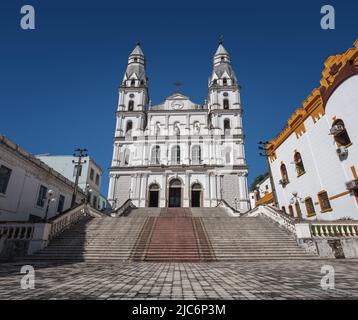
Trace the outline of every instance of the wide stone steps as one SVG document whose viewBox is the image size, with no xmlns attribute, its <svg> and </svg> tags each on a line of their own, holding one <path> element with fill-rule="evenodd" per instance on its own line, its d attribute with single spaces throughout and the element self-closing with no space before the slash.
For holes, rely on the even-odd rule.
<svg viewBox="0 0 358 320">
<path fill-rule="evenodd" d="M 288 259 L 292 260 L 309 259 L 315 259 L 316 256 L 308 254 L 298 246 L 294 239 L 273 224 L 259 217 L 251 218 L 238 218 L 228 216 L 224 210 L 219 208 L 165 209 L 151 208 L 147 209 L 137 209 L 125 217 L 117 217 L 95 218 L 80 222 L 51 242 L 48 247 L 34 255 L 27 257 L 27 260 L 42 261 L 87 261 L 103 263 L 124 260 L 159 262 L 167 261 L 176 262 L 226 261 L 273 260 Z"/>
</svg>

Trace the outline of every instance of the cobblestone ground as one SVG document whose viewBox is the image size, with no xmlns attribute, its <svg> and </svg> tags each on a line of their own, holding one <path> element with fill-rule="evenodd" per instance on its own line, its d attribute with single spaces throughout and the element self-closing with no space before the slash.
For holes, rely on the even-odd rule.
<svg viewBox="0 0 358 320">
<path fill-rule="evenodd" d="M 20 284 L 21 277 L 20 270 L 21 264 L 0 264 L 0 299 L 358 299 L 358 261 L 347 260 L 341 261 L 317 261 L 285 261 L 226 263 L 138 263 L 122 262 L 114 264 L 96 264 L 82 263 L 55 265 L 41 264 L 35 265 L 35 289 L 21 289 Z M 321 268 L 325 265 L 332 265 L 335 270 L 335 289 L 326 291 L 321 288 Z"/>
</svg>

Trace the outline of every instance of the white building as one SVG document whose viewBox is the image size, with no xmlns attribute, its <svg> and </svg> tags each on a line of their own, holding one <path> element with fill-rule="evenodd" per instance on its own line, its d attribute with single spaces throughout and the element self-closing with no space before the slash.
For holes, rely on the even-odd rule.
<svg viewBox="0 0 358 320">
<path fill-rule="evenodd" d="M 273 204 L 274 202 L 273 188 L 272 188 L 270 176 L 267 176 L 256 185 L 255 189 L 251 192 L 250 193 L 250 198 L 251 208 L 261 205 Z"/>
<path fill-rule="evenodd" d="M 73 192 L 74 184 L 59 173 L 51 168 L 43 162 L 33 156 L 5 137 L 0 134 L 0 221 L 21 221 L 38 220 L 46 216 L 47 205 L 49 199 L 54 199 L 49 204 L 47 213 L 47 217 L 50 218 L 70 208 Z M 79 191 L 76 202 L 79 203 L 83 200 L 85 195 Z M 49 197 L 49 190 L 53 190 L 53 195 Z"/>
<path fill-rule="evenodd" d="M 88 201 L 94 208 L 98 209 L 102 209 L 104 201 L 101 196 L 101 181 L 103 172 L 99 165 L 91 158 L 88 156 L 81 159 L 85 162 L 81 165 L 79 178 L 78 185 L 83 191 L 86 191 L 86 186 L 89 185 Z M 77 166 L 74 162 L 78 162 L 78 158 L 73 156 L 40 155 L 35 156 L 60 173 L 65 177 L 73 182 L 75 182 L 76 175 L 77 171 Z"/>
<path fill-rule="evenodd" d="M 243 212 L 249 210 L 249 203 L 247 183 L 247 169 L 244 150 L 244 138 L 242 122 L 242 109 L 239 84 L 232 68 L 229 54 L 220 43 L 213 59 L 213 71 L 208 83 L 208 96 L 203 105 L 194 103 L 187 97 L 180 93 L 176 93 L 169 97 L 161 104 L 152 106 L 149 99 L 148 80 L 145 70 L 145 58 L 139 43 L 129 56 L 127 69 L 119 89 L 119 101 L 117 110 L 113 157 L 110 172 L 109 199 L 115 207 L 120 207 L 129 197 L 137 207 L 214 207 L 223 202 Z"/>
<path fill-rule="evenodd" d="M 358 219 L 358 90 L 358 40 L 355 47 L 344 53 L 332 56 L 326 60 L 319 88 L 314 89 L 310 96 L 304 102 L 302 108 L 298 109 L 288 121 L 287 127 L 274 139 L 266 147 L 269 158 L 279 206 L 292 216 L 300 217 L 305 219 L 334 220 L 345 218 Z"/>
</svg>

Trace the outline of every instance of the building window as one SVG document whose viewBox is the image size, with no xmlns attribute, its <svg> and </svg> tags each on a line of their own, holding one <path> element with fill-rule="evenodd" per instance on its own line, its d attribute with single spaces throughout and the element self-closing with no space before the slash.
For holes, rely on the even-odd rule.
<svg viewBox="0 0 358 320">
<path fill-rule="evenodd" d="M 227 79 L 225 78 L 223 78 L 223 85 L 226 86 L 227 84 Z"/>
<path fill-rule="evenodd" d="M 156 146 L 152 148 L 151 157 L 151 163 L 155 165 L 159 165 L 160 163 L 160 146 Z"/>
<path fill-rule="evenodd" d="M 100 176 L 98 173 L 96 175 L 95 183 L 98 187 L 99 186 Z"/>
<path fill-rule="evenodd" d="M 282 206 L 281 210 L 286 214 L 287 214 L 285 206 Z"/>
<path fill-rule="evenodd" d="M 223 102 L 223 108 L 225 109 L 229 109 L 229 100 L 228 99 L 224 99 Z"/>
<path fill-rule="evenodd" d="M 296 152 L 294 156 L 294 161 L 296 168 L 297 176 L 300 176 L 304 174 L 305 172 L 305 170 L 302 158 L 300 153 L 298 152 Z"/>
<path fill-rule="evenodd" d="M 129 149 L 125 149 L 124 154 L 124 165 L 129 165 L 130 153 Z"/>
<path fill-rule="evenodd" d="M 201 157 L 201 147 L 199 145 L 195 145 L 194 147 L 193 145 L 192 152 L 192 160 L 193 164 L 200 164 L 202 160 Z"/>
<path fill-rule="evenodd" d="M 60 213 L 64 212 L 63 211 L 65 200 L 65 196 L 61 195 L 59 197 L 57 212 Z"/>
<path fill-rule="evenodd" d="M 229 119 L 225 119 L 224 122 L 224 130 L 225 134 L 229 134 L 230 132 L 231 124 L 230 126 L 230 121 Z"/>
<path fill-rule="evenodd" d="M 81 176 L 82 172 L 82 165 L 75 165 L 74 168 L 73 176 L 76 176 L 77 174 L 77 170 L 79 170 L 79 171 L 78 175 Z"/>
<path fill-rule="evenodd" d="M 321 208 L 321 212 L 325 212 L 330 211 L 332 210 L 330 202 L 328 195 L 329 194 L 325 191 L 323 191 L 318 194 L 319 203 Z"/>
<path fill-rule="evenodd" d="M 344 146 L 349 146 L 351 143 L 351 141 L 347 131 L 344 123 L 342 120 L 339 119 L 334 122 L 330 131 L 333 136 L 335 140 L 335 141 L 339 147 Z"/>
<path fill-rule="evenodd" d="M 133 124 L 132 121 L 128 121 L 126 127 L 126 134 L 131 134 L 132 128 L 133 128 Z"/>
<path fill-rule="evenodd" d="M 134 101 L 132 100 L 130 100 L 128 104 L 128 109 L 129 111 L 133 111 L 134 109 Z"/>
<path fill-rule="evenodd" d="M 174 164 L 179 164 L 180 162 L 180 146 L 174 146 L 172 149 L 171 158 L 171 162 Z"/>
<path fill-rule="evenodd" d="M 9 168 L 3 165 L 1 165 L 0 168 L 0 193 L 5 194 L 7 189 L 11 174 L 12 170 Z"/>
<path fill-rule="evenodd" d="M 95 196 L 93 196 L 93 207 L 96 208 L 97 206 L 97 197 Z"/>
<path fill-rule="evenodd" d="M 307 216 L 311 216 L 316 214 L 315 211 L 315 209 L 312 198 L 309 197 L 305 199 L 305 203 L 307 214 Z"/>
<path fill-rule="evenodd" d="M 217 80 L 215 78 L 213 81 L 213 85 L 217 85 Z"/>
<path fill-rule="evenodd" d="M 135 80 L 133 78 L 131 81 L 131 86 L 135 86 Z"/>
<path fill-rule="evenodd" d="M 294 213 L 292 205 L 289 205 L 288 207 L 289 211 L 289 215 L 290 217 L 294 217 Z"/>
<path fill-rule="evenodd" d="M 93 182 L 94 178 L 94 170 L 92 167 L 90 170 L 90 178 Z"/>
<path fill-rule="evenodd" d="M 40 187 L 38 196 L 37 201 L 37 206 L 42 207 L 44 207 L 46 197 L 48 188 L 42 185 Z"/>
<path fill-rule="evenodd" d="M 284 186 L 289 183 L 289 180 L 286 166 L 284 165 L 286 164 L 281 164 L 280 170 L 281 174 L 281 179 L 282 177 L 281 184 Z"/>
</svg>

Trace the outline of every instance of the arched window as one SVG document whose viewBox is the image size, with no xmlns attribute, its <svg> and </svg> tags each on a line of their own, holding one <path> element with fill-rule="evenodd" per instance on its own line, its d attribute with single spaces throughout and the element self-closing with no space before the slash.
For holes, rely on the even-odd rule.
<svg viewBox="0 0 358 320">
<path fill-rule="evenodd" d="M 282 181 L 281 179 L 281 184 L 284 186 L 289 183 L 288 175 L 287 170 L 285 164 L 281 164 L 280 171 L 281 171 L 281 175 Z"/>
<path fill-rule="evenodd" d="M 202 160 L 201 157 L 201 147 L 199 145 L 195 145 L 194 147 L 193 145 L 192 152 L 192 160 L 193 164 L 200 164 Z"/>
<path fill-rule="evenodd" d="M 158 165 L 160 164 L 160 146 L 156 145 L 158 146 L 156 146 L 152 148 L 151 157 L 151 164 Z"/>
<path fill-rule="evenodd" d="M 131 86 L 135 86 L 135 79 L 132 79 L 131 82 Z"/>
<path fill-rule="evenodd" d="M 229 134 L 230 133 L 231 125 L 230 126 L 230 121 L 229 119 L 225 119 L 224 122 L 224 132 L 225 134 Z"/>
<path fill-rule="evenodd" d="M 347 146 L 351 144 L 351 141 L 345 126 L 344 122 L 340 119 L 339 119 L 334 122 L 330 131 L 333 136 L 335 140 L 335 141 L 339 147 L 342 146 Z"/>
<path fill-rule="evenodd" d="M 226 86 L 227 84 L 227 78 L 223 78 L 223 85 Z"/>
<path fill-rule="evenodd" d="M 144 84 L 144 80 L 141 80 L 140 84 L 143 86 Z"/>
<path fill-rule="evenodd" d="M 306 209 L 307 213 L 307 216 L 312 216 L 316 214 L 315 211 L 315 209 L 312 198 L 308 197 L 309 198 L 306 198 L 304 202 L 305 202 Z"/>
<path fill-rule="evenodd" d="M 134 101 L 132 100 L 130 100 L 128 104 L 128 109 L 129 111 L 133 111 L 134 109 Z"/>
<path fill-rule="evenodd" d="M 228 99 L 224 99 L 223 102 L 223 108 L 225 109 L 229 109 L 229 100 Z"/>
<path fill-rule="evenodd" d="M 175 146 L 172 148 L 171 157 L 171 162 L 174 164 L 179 164 L 180 162 L 181 157 L 180 156 L 180 146 Z"/>
<path fill-rule="evenodd" d="M 217 79 L 214 79 L 213 81 L 213 85 L 217 85 Z"/>
<path fill-rule="evenodd" d="M 300 176 L 304 174 L 305 172 L 305 170 L 302 158 L 300 153 L 298 152 L 296 152 L 294 156 L 294 161 L 296 168 L 297 176 Z"/>
<path fill-rule="evenodd" d="M 321 191 L 318 195 L 319 203 L 321 208 L 321 212 L 327 212 L 332 210 L 328 194 L 326 191 Z"/>
<path fill-rule="evenodd" d="M 286 214 L 287 214 L 285 206 L 282 206 L 281 210 Z"/>
<path fill-rule="evenodd" d="M 126 128 L 126 135 L 128 134 L 132 134 L 131 133 L 133 127 L 133 125 L 132 121 L 129 120 L 127 123 Z"/>
<path fill-rule="evenodd" d="M 289 205 L 288 207 L 289 211 L 289 215 L 290 217 L 294 217 L 294 213 L 292 205 Z"/>
</svg>

